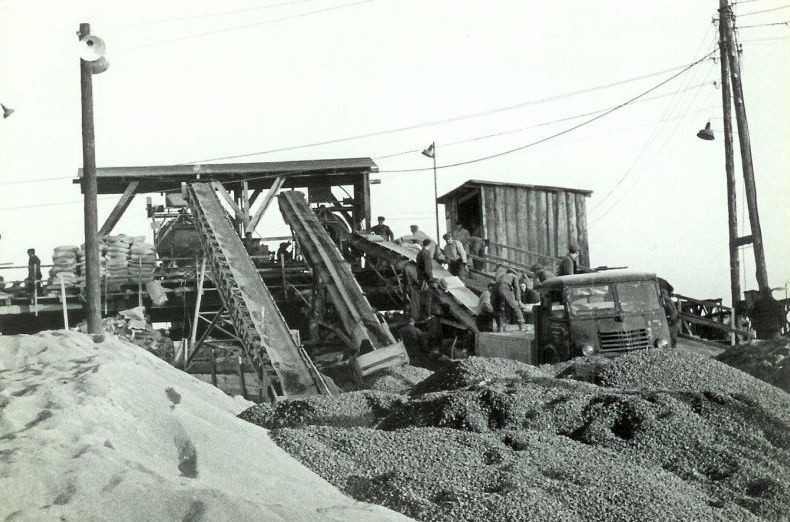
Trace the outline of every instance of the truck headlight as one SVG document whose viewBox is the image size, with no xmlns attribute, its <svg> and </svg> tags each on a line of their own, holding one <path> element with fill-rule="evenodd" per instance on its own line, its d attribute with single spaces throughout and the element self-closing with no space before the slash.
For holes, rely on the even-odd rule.
<svg viewBox="0 0 790 522">
<path fill-rule="evenodd" d="M 592 345 L 588 344 L 583 344 L 581 347 L 581 351 L 584 356 L 589 356 L 593 354 L 594 353 L 594 349 Z"/>
<path fill-rule="evenodd" d="M 661 349 L 665 348 L 669 346 L 669 342 L 665 339 L 661 338 L 657 338 L 654 343 L 655 347 Z"/>
</svg>

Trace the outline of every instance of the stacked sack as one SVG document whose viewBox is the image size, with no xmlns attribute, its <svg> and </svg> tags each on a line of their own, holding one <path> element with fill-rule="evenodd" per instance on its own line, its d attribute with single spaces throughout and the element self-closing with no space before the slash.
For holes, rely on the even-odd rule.
<svg viewBox="0 0 790 522">
<path fill-rule="evenodd" d="M 131 238 L 121 234 L 120 235 L 104 236 L 105 252 L 104 258 L 106 263 L 106 274 L 111 284 L 122 284 L 132 282 L 131 273 L 129 269 L 129 261 L 131 242 Z"/>
<path fill-rule="evenodd" d="M 49 272 L 49 282 L 53 284 L 60 284 L 61 278 L 66 285 L 73 285 L 78 279 L 77 273 L 78 247 L 69 245 L 56 247 L 53 252 L 53 266 Z"/>
<path fill-rule="evenodd" d="M 133 237 L 130 249 L 129 264 L 130 274 L 135 281 L 147 282 L 153 279 L 153 273 L 156 263 L 156 254 L 154 245 L 146 242 L 143 236 Z"/>
</svg>

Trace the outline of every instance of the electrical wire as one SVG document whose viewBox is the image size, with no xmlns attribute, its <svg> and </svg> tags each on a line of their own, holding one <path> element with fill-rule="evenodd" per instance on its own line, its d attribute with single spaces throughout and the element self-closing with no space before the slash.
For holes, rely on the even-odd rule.
<svg viewBox="0 0 790 522">
<path fill-rule="evenodd" d="M 122 26 L 109 27 L 107 30 L 120 30 L 138 27 L 174 22 L 216 17 L 247 12 L 292 5 L 303 3 L 317 1 L 315 0 L 292 0 L 292 1 L 238 9 L 190 16 L 162 19 L 144 22 L 135 23 Z"/>
<path fill-rule="evenodd" d="M 704 56 L 677 73 L 657 84 L 620 104 L 615 106 L 608 110 L 589 119 L 546 137 L 526 144 L 521 146 L 493 154 L 469 160 L 443 165 L 437 165 L 435 169 L 444 169 L 477 163 L 511 154 L 537 145 L 548 141 L 569 133 L 575 130 L 590 124 L 620 109 L 629 105 L 666 84 L 670 82 L 709 58 L 716 51 L 711 51 Z M 435 167 L 426 167 L 422 168 L 389 170 L 382 170 L 379 172 L 415 172 L 433 170 Z"/>
<path fill-rule="evenodd" d="M 442 143 L 442 148 L 449 147 L 511 134 L 564 122 L 604 112 L 610 108 L 610 107 L 600 109 L 535 124 L 525 127 L 474 137 L 446 143 Z M 705 82 L 694 86 L 650 97 L 644 98 L 633 104 L 636 104 L 659 99 L 692 89 L 696 89 L 710 84 L 710 82 Z M 410 150 L 374 157 L 372 158 L 379 160 L 420 152 L 423 149 L 410 149 Z"/>
<path fill-rule="evenodd" d="M 790 25 L 790 19 L 785 21 L 777 22 L 760 24 L 750 25 L 742 25 L 736 26 L 736 29 L 747 29 L 764 27 L 773 26 L 782 26 L 782 25 L 786 26 Z"/>
<path fill-rule="evenodd" d="M 738 17 L 742 17 L 765 13 L 770 12 L 772 12 L 785 9 L 790 8 L 790 4 L 785 5 L 774 8 L 756 11 L 745 13 L 738 14 Z"/>
<path fill-rule="evenodd" d="M 62 180 L 73 179 L 72 177 L 68 176 L 61 177 L 57 177 L 43 178 L 31 180 L 21 180 L 5 182 L 0 182 L 0 186 L 16 185 L 23 184 L 37 183 L 42 182 L 46 182 L 58 180 Z"/>
<path fill-rule="evenodd" d="M 485 116 L 522 108 L 527 106 L 536 105 L 625 84 L 641 80 L 682 69 L 688 65 L 681 65 L 639 76 L 561 94 L 542 98 L 529 100 L 510 105 L 473 113 L 437 120 L 419 123 L 401 127 L 315 142 L 248 153 L 209 158 L 190 163 L 204 163 L 232 159 L 237 159 L 274 153 L 314 147 L 374 137 L 459 121 Z"/>
<path fill-rule="evenodd" d="M 373 0 L 362 0 L 360 1 L 343 4 L 290 16 L 266 20 L 249 24 L 228 27 L 221 29 L 200 33 L 185 36 L 161 41 L 143 44 L 136 46 L 120 49 L 114 52 L 118 53 L 171 43 L 237 30 L 249 28 L 283 21 L 290 20 L 350 7 L 372 2 Z"/>
</svg>

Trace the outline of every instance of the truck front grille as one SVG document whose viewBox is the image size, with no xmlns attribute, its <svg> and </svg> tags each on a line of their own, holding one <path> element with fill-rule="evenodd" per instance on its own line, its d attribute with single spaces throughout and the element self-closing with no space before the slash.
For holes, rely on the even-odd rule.
<svg viewBox="0 0 790 522">
<path fill-rule="evenodd" d="M 599 332 L 600 351 L 604 353 L 609 352 L 614 352 L 636 350 L 650 348 L 650 339 L 647 329 L 638 329 L 636 330 L 609 332 Z"/>
</svg>

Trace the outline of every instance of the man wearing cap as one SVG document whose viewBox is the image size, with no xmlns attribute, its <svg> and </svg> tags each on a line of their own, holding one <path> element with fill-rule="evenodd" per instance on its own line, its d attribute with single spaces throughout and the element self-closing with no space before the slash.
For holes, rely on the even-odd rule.
<svg viewBox="0 0 790 522">
<path fill-rule="evenodd" d="M 570 245 L 568 254 L 561 260 L 558 276 L 571 275 L 578 273 L 586 273 L 591 271 L 589 269 L 578 264 L 578 248 L 574 245 Z"/>
<path fill-rule="evenodd" d="M 446 242 L 443 252 L 444 256 L 448 263 L 448 269 L 451 274 L 455 276 L 463 277 L 463 271 L 467 262 L 467 258 L 464 246 L 451 235 L 447 233 L 444 233 L 443 238 Z"/>
<path fill-rule="evenodd" d="M 383 216 L 378 216 L 377 220 L 378 224 L 372 227 L 372 231 L 377 235 L 381 237 L 387 241 L 391 241 L 394 239 L 394 235 L 391 229 L 385 223 L 384 225 L 385 217 Z"/>
<path fill-rule="evenodd" d="M 32 293 L 34 288 L 38 287 L 42 278 L 40 258 L 36 254 L 35 249 L 31 248 L 26 251 L 29 257 L 28 264 L 28 277 L 26 281 L 27 287 Z"/>
</svg>

